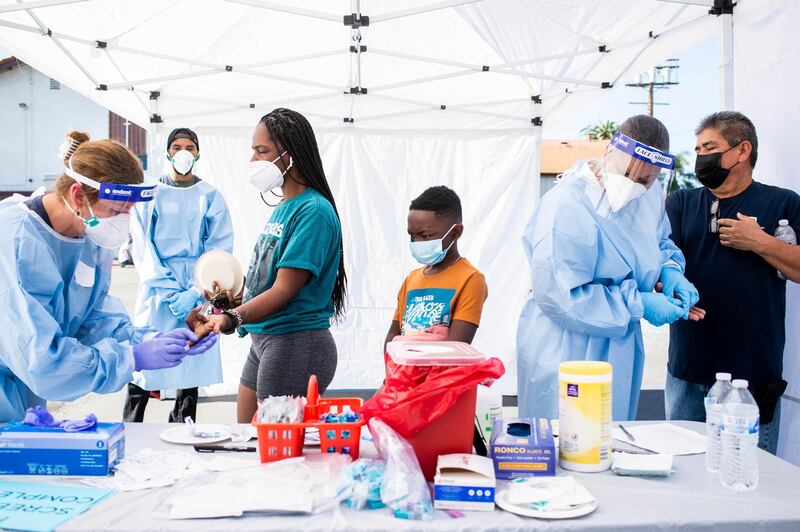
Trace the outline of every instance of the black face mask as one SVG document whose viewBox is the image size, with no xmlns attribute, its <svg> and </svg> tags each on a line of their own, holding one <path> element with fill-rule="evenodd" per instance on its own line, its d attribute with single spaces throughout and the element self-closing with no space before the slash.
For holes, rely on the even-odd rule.
<svg viewBox="0 0 800 532">
<path fill-rule="evenodd" d="M 736 147 L 735 145 L 727 150 L 720 152 L 711 153 L 697 156 L 695 164 L 695 174 L 702 185 L 712 190 L 720 187 L 726 180 L 732 168 L 739 164 L 739 161 L 731 167 L 727 169 L 721 166 L 721 159 L 724 154 Z"/>
</svg>

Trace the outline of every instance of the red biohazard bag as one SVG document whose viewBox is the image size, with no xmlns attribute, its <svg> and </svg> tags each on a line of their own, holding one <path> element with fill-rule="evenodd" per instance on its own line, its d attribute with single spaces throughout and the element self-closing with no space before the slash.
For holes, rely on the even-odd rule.
<svg viewBox="0 0 800 532">
<path fill-rule="evenodd" d="M 478 384 L 490 385 L 505 373 L 505 367 L 499 358 L 491 358 L 479 363 L 459 366 L 421 366 L 399 365 L 395 363 L 387 356 L 386 364 L 387 376 L 383 387 L 362 406 L 361 413 L 367 421 L 372 417 L 379 417 L 405 438 L 410 438 L 446 413 L 464 393 L 474 390 Z"/>
</svg>

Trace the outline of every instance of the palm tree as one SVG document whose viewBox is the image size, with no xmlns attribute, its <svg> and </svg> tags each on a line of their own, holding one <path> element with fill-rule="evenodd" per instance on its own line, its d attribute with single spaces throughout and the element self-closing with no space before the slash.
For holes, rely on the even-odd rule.
<svg viewBox="0 0 800 532">
<path fill-rule="evenodd" d="M 677 155 L 674 168 L 671 172 L 664 174 L 664 179 L 661 181 L 667 195 L 679 189 L 688 188 L 697 188 L 700 184 L 688 163 L 689 151 L 683 151 Z"/>
<path fill-rule="evenodd" d="M 580 132 L 583 135 L 587 135 L 590 140 L 611 140 L 614 134 L 618 129 L 619 125 L 612 121 L 606 121 L 604 122 L 600 121 L 595 124 L 584 127 Z"/>
</svg>

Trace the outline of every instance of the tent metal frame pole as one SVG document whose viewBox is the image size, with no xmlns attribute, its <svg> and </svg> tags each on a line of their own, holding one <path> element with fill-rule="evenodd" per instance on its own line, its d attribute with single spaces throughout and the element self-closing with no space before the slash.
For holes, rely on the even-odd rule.
<svg viewBox="0 0 800 532">
<path fill-rule="evenodd" d="M 49 36 L 56 45 L 69 59 L 91 82 L 95 87 L 99 87 L 99 82 L 94 77 L 77 59 L 66 47 L 39 18 L 31 9 L 26 9 L 25 11 L 37 25 L 43 33 L 45 35 Z"/>
<path fill-rule="evenodd" d="M 39 27 L 30 26 L 9 21 L 0 20 L 0 27 L 6 27 L 17 30 L 42 35 L 40 36 L 56 37 L 62 40 L 74 42 L 91 46 L 95 46 L 97 41 L 77 37 L 57 32 L 54 32 L 46 28 L 44 30 Z"/>
<path fill-rule="evenodd" d="M 246 75 L 264 78 L 318 88 L 322 88 L 337 92 L 341 92 L 344 88 L 339 86 L 273 74 L 259 72 L 247 69 L 239 69 L 231 66 L 229 70 L 226 66 L 220 67 L 212 67 L 212 69 L 198 73 L 192 72 L 142 80 L 136 80 L 131 82 L 114 84 L 106 86 L 110 90 L 131 90 L 137 85 L 162 82 L 165 81 L 177 81 L 199 77 L 218 74 L 223 74 L 227 72 L 235 72 Z"/>
<path fill-rule="evenodd" d="M 415 15 L 419 14 L 428 13 L 444 9 L 451 8 L 474 3 L 482 2 L 484 0 L 448 0 L 416 8 L 411 8 L 374 16 L 370 18 L 370 23 L 373 24 L 386 21 Z"/>
<path fill-rule="evenodd" d="M 115 69 L 120 77 L 127 82 L 128 81 L 123 71 L 118 64 L 108 49 L 103 49 L 109 61 Z M 145 114 L 149 114 L 149 108 L 142 98 L 140 93 L 135 91 L 131 90 L 137 100 L 142 106 L 145 112 Z M 127 127 L 126 132 L 127 134 Z"/>
<path fill-rule="evenodd" d="M 440 59 L 393 51 L 382 49 L 369 48 L 369 53 L 376 55 L 380 55 L 411 60 L 419 62 L 424 62 L 467 69 L 479 72 L 484 71 L 484 65 L 466 63 Z"/>
<path fill-rule="evenodd" d="M 658 0 L 656 1 L 667 3 L 675 3 L 687 5 L 693 5 L 705 7 L 709 7 L 709 8 L 713 6 L 713 0 Z"/>
<path fill-rule="evenodd" d="M 374 98 L 423 107 L 420 111 L 439 110 L 447 111 L 446 110 L 481 116 L 487 116 L 509 120 L 513 120 L 517 121 L 526 119 L 519 116 L 501 114 L 469 109 L 464 106 L 456 105 L 449 105 L 437 104 L 399 97 L 380 94 L 374 94 Z M 409 111 L 370 116 L 369 119 L 401 115 L 408 112 Z M 367 118 L 360 118 L 361 122 Z"/>
<path fill-rule="evenodd" d="M 152 94 L 149 101 L 150 118 L 147 132 L 148 154 L 148 172 L 154 180 L 158 178 L 157 163 L 156 161 L 160 159 L 156 145 L 157 135 L 158 137 L 159 123 L 155 120 L 158 115 L 158 96 Z"/>
<path fill-rule="evenodd" d="M 273 74 L 259 72 L 246 69 L 232 70 L 241 74 L 270 79 L 312 87 L 327 89 L 339 93 L 343 92 L 344 87 L 336 85 L 318 82 Z"/>
<path fill-rule="evenodd" d="M 224 73 L 225 69 L 212 69 L 198 72 L 192 72 L 139 80 L 127 81 L 122 83 L 110 84 L 106 86 L 106 90 L 132 90 L 137 86 L 163 82 L 168 81 L 176 81 L 222 73 Z"/>
<path fill-rule="evenodd" d="M 204 114 L 217 114 L 222 112 L 231 111 L 242 109 L 272 108 L 285 103 L 285 99 L 276 99 L 247 103 L 236 103 L 204 98 L 199 98 L 195 96 L 188 96 L 175 93 L 172 93 L 168 96 L 179 99 L 217 105 L 218 107 L 212 110 L 201 113 Z M 316 94 L 292 99 L 293 102 L 303 102 L 332 97 L 331 93 Z M 199 115 L 196 111 L 189 113 L 182 113 L 167 116 L 171 120 L 187 118 Z"/>
<path fill-rule="evenodd" d="M 341 49 L 336 49 L 301 55 L 261 62 L 244 64 L 233 68 L 242 68 L 247 69 L 267 67 L 306 60 L 322 58 L 336 55 L 340 55 L 346 53 Z"/>
<path fill-rule="evenodd" d="M 719 30 L 720 52 L 719 59 L 720 81 L 720 110 L 732 110 L 734 107 L 734 80 L 733 49 L 734 45 L 733 38 L 733 14 L 723 14 L 719 16 Z"/>
<path fill-rule="evenodd" d="M 0 14 L 2 14 L 24 10 L 26 11 L 30 10 L 76 3 L 88 2 L 90 0 L 33 0 L 26 2 L 22 2 L 15 4 L 0 6 Z"/>
<path fill-rule="evenodd" d="M 614 79 L 613 84 L 616 85 L 617 83 L 628 71 L 661 34 L 666 33 L 664 32 L 657 34 L 653 33 L 652 38 L 650 38 L 634 56 L 620 71 L 619 75 Z M 669 20 L 667 23 L 667 27 L 685 10 L 687 6 L 681 6 Z M 687 22 L 687 24 L 695 22 L 697 19 Z M 677 27 L 683 26 L 682 24 Z M 677 28 L 670 28 L 672 29 L 678 29 Z"/>
<path fill-rule="evenodd" d="M 572 89 L 568 89 L 562 94 L 562 98 L 554 105 L 550 109 L 543 117 L 545 120 L 568 100 L 573 91 L 579 91 L 573 88 Z M 597 66 L 605 59 L 605 54 L 602 54 L 595 60 L 586 72 L 586 76 L 592 73 Z M 550 95 L 544 95 L 543 98 L 550 98 Z M 613 87 L 613 82 L 610 86 Z M 600 90 L 603 90 L 601 86 Z"/>
<path fill-rule="evenodd" d="M 395 57 L 417 61 L 438 64 L 455 67 L 478 73 L 484 72 L 515 76 L 521 78 L 526 78 L 584 85 L 601 87 L 602 82 L 598 82 L 592 81 L 540 74 L 516 71 L 504 68 L 498 68 L 486 65 L 480 65 L 464 63 L 421 56 L 385 50 L 380 50 L 370 49 L 370 53 Z"/>
<path fill-rule="evenodd" d="M 112 46 L 112 49 L 119 52 L 165 60 L 192 66 L 201 66 L 211 68 L 224 69 L 225 65 L 181 57 L 144 50 L 123 46 Z"/>
<path fill-rule="evenodd" d="M 258 0 L 224 0 L 230 3 L 239 4 L 262 9 L 287 13 L 322 20 L 334 22 L 342 24 L 342 17 L 330 13 L 299 8 L 288 5 L 262 1 Z"/>
<path fill-rule="evenodd" d="M 537 205 L 541 192 L 541 147 L 543 132 L 543 120 L 542 116 L 543 100 L 541 97 L 531 97 L 532 107 L 532 117 L 534 140 L 535 164 L 534 163 L 535 173 L 533 187 L 535 202 Z"/>
<path fill-rule="evenodd" d="M 475 74 L 477 72 L 470 70 L 464 70 L 450 73 L 409 80 L 373 87 L 369 89 L 371 93 L 397 88 L 425 83 L 429 82 Z"/>
<path fill-rule="evenodd" d="M 362 83 L 361 54 L 366 48 L 362 43 L 363 38 L 359 24 L 351 25 L 350 34 L 351 41 L 350 46 L 349 91 L 349 105 L 346 113 L 343 119 L 346 125 L 352 125 L 354 121 L 353 115 L 355 110 L 356 98 L 363 93 Z M 361 5 L 360 0 L 351 0 L 351 13 L 354 21 L 362 21 Z"/>
<path fill-rule="evenodd" d="M 568 78 L 560 76 L 553 76 L 524 72 L 502 69 L 496 69 L 489 71 L 495 73 L 514 76 L 516 77 L 558 82 L 601 88 L 606 82 L 592 81 L 574 78 Z"/>
<path fill-rule="evenodd" d="M 597 47 L 592 49 L 579 50 L 574 52 L 569 52 L 536 58 L 527 59 L 496 65 L 491 68 L 508 68 L 518 66 L 523 66 L 560 59 L 578 57 L 580 56 L 601 53 Z"/>
</svg>

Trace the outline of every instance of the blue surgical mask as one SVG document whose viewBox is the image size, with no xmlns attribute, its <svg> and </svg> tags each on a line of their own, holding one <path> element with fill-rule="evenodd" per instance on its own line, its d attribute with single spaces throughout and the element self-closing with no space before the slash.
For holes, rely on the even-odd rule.
<svg viewBox="0 0 800 532">
<path fill-rule="evenodd" d="M 421 264 L 431 266 L 440 263 L 445 257 L 452 246 L 455 242 L 455 240 L 445 249 L 443 249 L 443 240 L 455 226 L 455 223 L 445 234 L 442 238 L 424 241 L 414 241 L 410 242 L 410 250 L 413 257 Z"/>
</svg>

